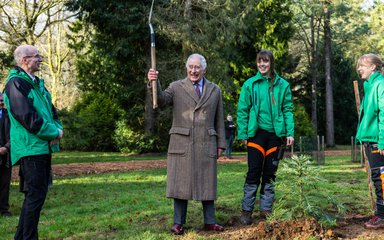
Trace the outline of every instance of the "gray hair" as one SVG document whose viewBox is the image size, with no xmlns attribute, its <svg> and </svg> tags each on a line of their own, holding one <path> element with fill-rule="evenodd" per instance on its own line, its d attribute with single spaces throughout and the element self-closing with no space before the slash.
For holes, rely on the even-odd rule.
<svg viewBox="0 0 384 240">
<path fill-rule="evenodd" d="M 30 53 L 30 48 L 34 46 L 28 45 L 21 45 L 15 49 L 14 54 L 14 59 L 17 65 L 18 66 L 20 67 L 21 66 L 23 57 L 28 56 Z"/>
<path fill-rule="evenodd" d="M 195 58 L 199 58 L 200 60 L 200 64 L 203 70 L 205 70 L 207 66 L 207 63 L 205 58 L 203 58 L 205 57 L 199 54 L 195 53 L 193 54 L 191 54 L 188 58 L 186 64 L 186 68 L 188 68 L 188 64 L 191 59 Z"/>
</svg>

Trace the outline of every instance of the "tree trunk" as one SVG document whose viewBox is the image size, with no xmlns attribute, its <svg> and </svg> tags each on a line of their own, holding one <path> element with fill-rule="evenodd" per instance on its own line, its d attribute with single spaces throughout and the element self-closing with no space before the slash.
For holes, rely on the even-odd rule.
<svg viewBox="0 0 384 240">
<path fill-rule="evenodd" d="M 185 2 L 184 15 L 184 19 L 185 23 L 183 29 L 183 33 L 184 37 L 182 40 L 182 44 L 183 58 L 186 59 L 190 54 L 191 49 L 190 48 L 191 40 L 190 40 L 192 35 L 191 31 L 192 11 L 192 0 L 186 0 Z"/>
<path fill-rule="evenodd" d="M 327 146 L 335 146 L 334 133 L 334 122 L 333 99 L 333 86 L 331 76 L 331 41 L 330 18 L 331 15 L 329 9 L 329 3 L 324 3 L 324 45 L 325 55 L 324 53 L 325 61 L 325 72 L 326 94 L 326 142 Z"/>
<path fill-rule="evenodd" d="M 311 59 L 310 63 L 311 65 L 310 67 L 312 84 L 311 101 L 311 115 L 312 125 L 315 131 L 315 135 L 317 135 L 318 129 L 317 108 L 317 59 L 316 48 L 317 44 L 315 42 L 315 33 L 314 18 L 313 13 L 310 20 L 311 34 Z"/>
</svg>

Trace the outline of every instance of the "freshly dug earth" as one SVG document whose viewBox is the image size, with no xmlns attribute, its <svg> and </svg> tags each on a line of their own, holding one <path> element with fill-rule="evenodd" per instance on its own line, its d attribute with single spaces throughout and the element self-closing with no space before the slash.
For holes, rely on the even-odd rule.
<svg viewBox="0 0 384 240">
<path fill-rule="evenodd" d="M 328 230 L 322 229 L 320 225 L 316 221 L 312 219 L 304 219 L 302 220 L 276 222 L 268 223 L 264 221 L 259 221 L 254 223 L 248 227 L 243 227 L 239 226 L 231 228 L 222 234 L 223 239 L 233 239 L 237 240 L 254 239 L 266 239 L 283 240 L 306 239 L 310 237 L 316 236 L 320 239 L 332 239 L 334 234 L 332 230 Z"/>
<path fill-rule="evenodd" d="M 313 219 L 307 219 L 290 221 L 276 222 L 268 223 L 262 220 L 256 220 L 251 226 L 240 226 L 236 225 L 227 227 L 225 232 L 219 235 L 224 239 L 245 240 L 256 239 L 281 240 L 294 240 L 298 239 L 303 240 L 312 237 L 316 239 L 331 240 L 347 239 L 364 240 L 384 240 L 384 229 L 378 230 L 368 230 L 363 227 L 363 223 L 368 220 L 368 217 L 356 216 L 349 216 L 338 222 L 338 226 L 331 229 L 325 229 Z"/>
<path fill-rule="evenodd" d="M 199 235 L 215 235 L 222 239 L 248 240 L 249 239 L 263 239 L 280 240 L 307 239 L 314 236 L 317 239 L 329 239 L 384 240 L 384 229 L 376 230 L 369 230 L 365 229 L 363 223 L 370 218 L 367 216 L 352 215 L 338 221 L 338 227 L 331 229 L 325 229 L 313 219 L 309 219 L 290 221 L 268 223 L 257 218 L 252 225 L 246 226 L 242 226 L 238 224 L 238 216 L 234 216 L 229 222 L 225 224 L 226 230 L 221 233 L 215 233 L 200 231 Z M 52 165 L 52 171 L 54 176 L 74 176 L 88 174 L 98 174 L 112 172 L 123 172 L 137 170 L 166 168 L 166 160 L 157 160 L 155 161 L 133 161 L 121 162 L 99 163 L 76 163 Z M 225 163 L 246 161 L 245 156 L 235 156 L 234 159 L 219 158 L 219 164 Z M 325 153 L 326 156 L 344 154 L 349 154 L 351 151 L 330 151 Z M 12 178 L 14 181 L 18 181 L 18 167 L 14 167 Z M 188 239 L 188 235 L 179 238 L 182 239 Z"/>
</svg>

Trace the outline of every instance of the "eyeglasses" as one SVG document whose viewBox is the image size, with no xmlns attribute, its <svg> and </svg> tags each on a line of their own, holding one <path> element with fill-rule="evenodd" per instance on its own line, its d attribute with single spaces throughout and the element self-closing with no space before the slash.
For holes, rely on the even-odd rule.
<svg viewBox="0 0 384 240">
<path fill-rule="evenodd" d="M 41 56 L 43 55 L 37 54 L 33 56 L 23 56 L 26 58 L 35 58 L 42 59 L 45 57 Z"/>
<path fill-rule="evenodd" d="M 196 65 L 194 66 L 192 65 L 188 65 L 188 69 L 191 70 L 195 69 L 196 70 L 198 71 L 201 70 L 201 66 Z"/>
</svg>

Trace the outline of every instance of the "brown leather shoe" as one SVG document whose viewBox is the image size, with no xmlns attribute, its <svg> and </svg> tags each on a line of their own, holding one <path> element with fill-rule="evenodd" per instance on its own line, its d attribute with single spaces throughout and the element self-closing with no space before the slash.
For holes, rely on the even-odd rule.
<svg viewBox="0 0 384 240">
<path fill-rule="evenodd" d="M 184 234 L 184 230 L 181 224 L 174 224 L 171 229 L 171 233 L 173 233 L 175 235 L 180 235 Z"/>
<path fill-rule="evenodd" d="M 204 230 L 209 231 L 224 231 L 224 227 L 218 224 L 205 224 L 204 226 Z"/>
</svg>

